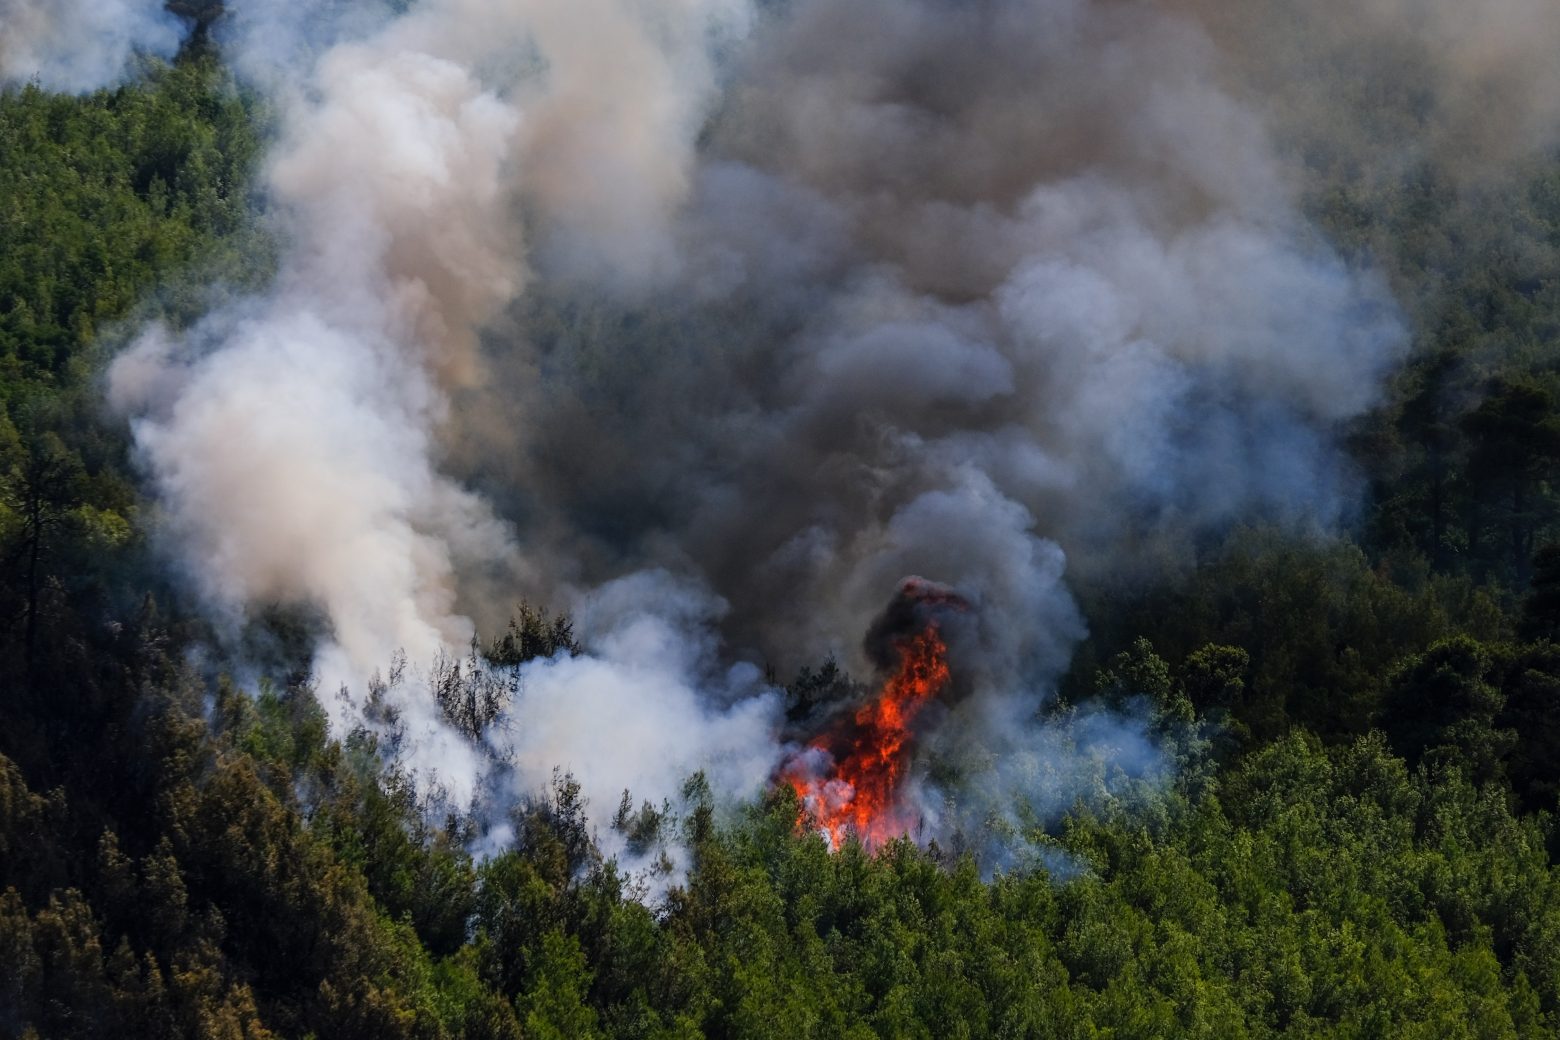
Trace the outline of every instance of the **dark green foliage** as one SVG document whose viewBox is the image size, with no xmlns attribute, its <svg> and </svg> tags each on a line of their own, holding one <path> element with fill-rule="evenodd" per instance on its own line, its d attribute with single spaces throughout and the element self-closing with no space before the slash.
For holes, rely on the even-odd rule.
<svg viewBox="0 0 1560 1040">
<path fill-rule="evenodd" d="M 1167 661 L 1180 662 L 1191 698 L 1200 711 L 1223 707 L 1238 730 L 1259 741 L 1270 740 L 1298 724 L 1329 737 L 1352 738 L 1372 725 L 1384 684 L 1402 659 L 1460 631 L 1488 641 L 1506 637 L 1511 624 L 1489 593 L 1465 578 L 1433 574 L 1418 561 L 1397 575 L 1386 562 L 1373 568 L 1360 548 L 1343 542 L 1298 540 L 1273 531 L 1237 530 L 1222 544 L 1213 548 L 1189 578 L 1148 590 L 1090 589 L 1084 604 L 1094 618 L 1094 637 L 1074 661 L 1073 684 L 1090 683 L 1097 669 L 1117 666 L 1099 657 L 1109 648 L 1127 648 L 1145 632 L 1153 634 L 1152 645 Z M 1126 692 L 1162 696 L 1170 677 L 1129 676 Z M 1214 647 L 1225 647 L 1224 663 L 1206 657 Z M 1224 692 L 1210 692 L 1208 683 L 1221 683 Z"/>
<path fill-rule="evenodd" d="M 259 147 L 251 113 L 214 61 L 205 58 L 160 71 L 148 82 L 80 99 L 50 95 L 30 86 L 0 95 L 0 275 L 0 385 L 9 400 L 31 386 L 64 387 L 88 372 L 98 356 L 89 348 L 97 332 L 142 301 L 149 291 L 196 259 L 217 264 L 228 277 L 243 278 L 254 246 L 247 183 Z"/>
<path fill-rule="evenodd" d="M 530 660 L 551 658 L 563 653 L 578 655 L 582 649 L 573 636 L 572 620 L 565 615 L 550 617 L 546 611 L 522 604 L 511 619 L 507 631 L 487 648 L 484 655 L 491 664 L 499 666 L 516 667 Z"/>
<path fill-rule="evenodd" d="M 787 699 L 786 712 L 788 720 L 794 724 L 813 723 L 839 709 L 859 702 L 866 693 L 866 686 L 853 682 L 834 660 L 830 660 L 818 668 L 804 667 L 786 688 Z"/>
<path fill-rule="evenodd" d="M 1525 639 L 1540 640 L 1560 641 L 1560 544 L 1550 543 L 1539 550 L 1534 559 L 1534 571 L 1530 584 L 1530 592 L 1523 602 L 1520 630 Z"/>
<path fill-rule="evenodd" d="M 1429 756 L 1448 765 L 1468 770 L 1479 781 L 1496 778 L 1502 761 L 1515 742 L 1515 733 L 1495 727 L 1506 703 L 1498 684 L 1501 662 L 1491 650 L 1469 638 L 1461 637 L 1436 644 L 1426 654 L 1409 659 L 1391 682 L 1381 710 L 1387 731 L 1395 746 L 1416 763 Z"/>
<path fill-rule="evenodd" d="M 1556 414 L 1556 400 L 1546 387 L 1527 381 L 1514 382 L 1498 381 L 1488 388 L 1483 402 L 1463 417 L 1461 425 L 1469 440 L 1468 471 L 1475 504 L 1495 511 L 1507 528 L 1511 571 L 1518 585 L 1527 580 L 1535 530 L 1546 512 L 1538 497 L 1560 462 L 1560 415 Z"/>
<path fill-rule="evenodd" d="M 1508 171 L 1501 183 L 1474 189 L 1445 182 L 1433 169 L 1405 173 L 1401 181 L 1338 186 L 1339 196 L 1356 195 L 1352 218 L 1325 206 L 1320 213 L 1328 227 L 1349 237 L 1348 224 L 1366 223 L 1373 258 L 1386 262 L 1417 338 L 1415 352 L 1397 379 L 1396 395 L 1359 431 L 1359 457 L 1376 483 L 1368 542 L 1376 552 L 1420 555 L 1437 570 L 1464 573 L 1520 591 L 1528 579 L 1534 548 L 1554 534 L 1560 511 L 1552 484 L 1559 451 L 1555 402 L 1560 385 L 1552 347 L 1560 328 L 1560 190 L 1560 171 L 1545 159 Z"/>
<path fill-rule="evenodd" d="M 1503 676 L 1504 707 L 1495 721 L 1496 727 L 1511 734 L 1515 741 L 1506 763 L 1506 773 L 1514 792 L 1527 809 L 1560 812 L 1560 648 L 1550 641 L 1521 648 L 1510 661 Z"/>
<path fill-rule="evenodd" d="M 505 633 L 483 649 L 475 639 L 464 661 L 443 655 L 431 665 L 429 684 L 444 717 L 456 729 L 472 739 L 480 739 L 514 697 L 519 683 L 518 667 L 531 660 L 552 658 L 561 654 L 578 655 L 582 649 L 572 636 L 572 620 L 565 615 L 550 617 L 546 611 L 522 603 L 512 618 Z M 393 685 L 401 681 L 405 661 L 394 664 L 388 682 Z"/>
</svg>

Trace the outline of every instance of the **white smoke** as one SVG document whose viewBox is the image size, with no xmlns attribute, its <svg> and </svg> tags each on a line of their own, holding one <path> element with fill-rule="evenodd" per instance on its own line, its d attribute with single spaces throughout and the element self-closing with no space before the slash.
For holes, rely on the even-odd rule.
<svg viewBox="0 0 1560 1040">
<path fill-rule="evenodd" d="M 186 33 L 183 21 L 165 9 L 164 0 L 0 0 L 0 86 L 36 81 L 43 89 L 71 93 L 82 93 L 117 84 L 128 74 L 136 54 L 168 59 L 176 53 Z"/>
<path fill-rule="evenodd" d="M 330 624 L 314 665 L 337 732 L 365 722 L 363 689 L 400 652 L 415 664 L 467 646 L 475 631 L 458 606 L 457 570 L 515 560 L 509 534 L 485 504 L 439 471 L 439 432 L 446 423 L 449 390 L 480 381 L 476 335 L 524 286 L 526 274 L 517 209 L 524 201 L 539 214 L 543 244 L 565 244 L 582 262 L 642 279 L 685 188 L 711 77 L 703 39 L 737 14 L 726 3 L 646 5 L 631 2 L 478 4 L 463 0 L 431 0 L 394 19 L 374 11 L 330 19 L 331 46 L 286 55 L 275 40 L 299 38 L 294 6 L 254 4 L 227 37 L 282 113 L 280 138 L 266 167 L 266 185 L 286 250 L 272 293 L 226 307 L 183 336 L 153 328 L 112 366 L 109 395 L 134 421 L 136 441 L 166 513 L 164 529 L 208 604 L 235 624 L 266 604 L 299 604 L 321 611 Z M 462 804 L 474 797 L 485 764 L 442 720 L 427 690 L 413 682 L 382 687 L 399 724 L 403 763 Z M 607 75 L 601 40 L 629 63 Z M 594 178 L 569 177 L 561 164 L 591 168 Z"/>
<path fill-rule="evenodd" d="M 695 585 L 662 572 L 645 572 L 611 583 L 592 593 L 577 612 L 579 634 L 592 651 L 586 655 L 533 661 L 522 667 L 518 695 L 488 739 L 499 756 L 512 764 L 510 795 L 522 797 L 547 790 L 553 769 L 572 770 L 598 824 L 609 818 L 625 791 L 656 806 L 671 801 L 690 778 L 699 772 L 726 803 L 757 797 L 773 774 L 783 704 L 779 694 L 752 664 L 724 664 L 711 626 L 726 606 Z M 622 836 L 602 828 L 603 852 L 633 861 Z"/>
</svg>

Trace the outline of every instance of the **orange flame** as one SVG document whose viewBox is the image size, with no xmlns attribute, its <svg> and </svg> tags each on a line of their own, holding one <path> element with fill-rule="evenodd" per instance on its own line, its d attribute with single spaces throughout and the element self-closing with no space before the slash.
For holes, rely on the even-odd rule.
<svg viewBox="0 0 1560 1040">
<path fill-rule="evenodd" d="M 924 707 L 942 691 L 950 677 L 946 646 L 935 620 L 917 634 L 896 641 L 900 664 L 874 700 L 859 708 L 841 729 L 811 742 L 810 751 L 820 753 L 799 755 L 785 770 L 782 777 L 795 789 L 802 802 L 801 825 L 814 824 L 837 850 L 848 834 L 853 833 L 869 848 L 875 848 L 908 832 L 914 822 L 897 800 L 897 789 L 908 760 L 912 722 Z M 832 771 L 822 776 L 807 767 L 824 759 L 832 763 Z"/>
</svg>

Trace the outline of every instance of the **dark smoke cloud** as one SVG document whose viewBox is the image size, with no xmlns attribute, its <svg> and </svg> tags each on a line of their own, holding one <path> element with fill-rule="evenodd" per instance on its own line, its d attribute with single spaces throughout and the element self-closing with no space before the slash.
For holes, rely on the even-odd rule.
<svg viewBox="0 0 1560 1040">
<path fill-rule="evenodd" d="M 515 521 L 533 579 L 546 589 L 584 589 L 647 566 L 693 576 L 729 604 L 722 631 L 738 655 L 790 669 L 831 655 L 862 677 L 876 672 L 859 636 L 904 574 L 920 574 L 958 589 L 974 606 L 973 694 L 949 708 L 933 747 L 969 781 L 956 813 L 937 784 L 915 786 L 931 834 L 1026 803 L 1040 819 L 1118 780 L 1163 775 L 1146 722 L 1101 713 L 1040 725 L 1034 715 L 1085 630 L 1063 576 L 1139 568 L 1239 519 L 1263 518 L 1309 530 L 1346 520 L 1358 489 L 1338 443 L 1341 429 L 1375 403 L 1383 376 L 1404 353 L 1406 337 L 1380 277 L 1340 260 L 1298 211 L 1298 188 L 1255 108 L 1223 87 L 1224 56 L 1194 21 L 1151 3 L 816 1 L 791 4 L 762 24 L 732 63 L 677 230 L 681 248 L 652 293 L 602 294 L 539 261 L 536 284 L 509 331 L 489 339 L 498 397 L 462 408 L 461 444 L 485 446 L 466 463 Z"/>
<path fill-rule="evenodd" d="M 623 786 L 659 800 L 691 769 L 713 762 L 719 791 L 754 792 L 784 755 L 778 696 L 756 666 L 791 668 L 830 657 L 869 677 L 861 635 L 905 574 L 947 584 L 971 603 L 970 695 L 951 706 L 931 745 L 956 781 L 914 780 L 930 837 L 975 816 L 1040 820 L 1084 797 L 1164 773 L 1144 720 L 1094 712 L 1042 723 L 1036 713 L 1085 630 L 1066 577 L 1143 569 L 1239 519 L 1324 528 L 1346 520 L 1358 489 L 1339 446 L 1340 430 L 1372 406 L 1406 339 L 1380 276 L 1340 258 L 1300 213 L 1301 178 L 1232 23 L 1192 0 L 801 0 L 752 8 L 736 0 L 424 0 L 405 9 L 367 2 L 305 12 L 293 3 L 235 0 L 226 43 L 238 66 L 273 97 L 283 125 L 266 177 L 287 250 L 274 292 L 227 309 L 187 336 L 153 329 L 114 367 L 113 396 L 135 425 L 169 538 L 207 603 L 236 622 L 273 602 L 305 604 L 327 616 L 317 666 L 329 683 L 358 687 L 400 647 L 416 659 L 460 649 L 518 593 L 577 610 L 591 655 L 529 665 L 510 715 L 485 748 L 460 742 L 414 682 L 398 686 L 412 764 L 469 796 L 500 775 L 510 794 L 538 789 L 557 765 L 577 772 L 596 808 L 610 810 Z M 1521 84 L 1478 71 L 1532 56 L 1521 29 L 1539 13 L 1517 0 L 1466 54 L 1458 7 L 1434 2 L 1430 29 L 1412 5 L 1372 0 L 1364 16 L 1384 45 L 1411 21 L 1426 54 L 1453 47 L 1442 92 L 1445 127 L 1464 127 L 1465 84 Z M 1548 102 L 1531 98 L 1494 132 L 1520 150 L 1544 141 Z M 347 701 L 333 703 L 338 728 L 364 721 Z"/>
<path fill-rule="evenodd" d="M 1405 339 L 1380 280 L 1339 260 L 1298 215 L 1291 185 L 1255 112 L 1218 88 L 1219 53 L 1193 23 L 1146 4 L 862 2 L 795 3 L 749 42 L 713 126 L 684 226 L 682 265 L 649 307 L 562 297 L 533 306 L 521 322 L 535 349 L 522 372 L 529 421 L 520 433 L 524 464 L 510 479 L 539 527 L 521 526 L 527 540 L 556 536 L 565 578 L 585 583 L 643 561 L 697 570 L 733 605 L 731 632 L 742 646 L 785 665 L 826 650 L 860 666 L 854 635 L 903 573 L 919 571 L 981 596 L 993 648 L 1027 676 L 1056 672 L 1080 629 L 1060 582 L 1062 544 L 1077 566 L 1126 566 L 1131 546 L 1177 541 L 1245 516 L 1330 525 L 1346 513 L 1355 490 L 1335 444 L 1338 427 L 1373 404 L 1381 376 L 1401 354 Z"/>
</svg>

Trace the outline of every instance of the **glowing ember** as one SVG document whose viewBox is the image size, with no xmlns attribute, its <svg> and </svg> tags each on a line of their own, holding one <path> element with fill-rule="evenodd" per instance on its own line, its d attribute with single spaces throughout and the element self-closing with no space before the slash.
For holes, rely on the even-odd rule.
<svg viewBox="0 0 1560 1040">
<path fill-rule="evenodd" d="M 918 633 L 894 640 L 900 664 L 874 700 L 861 707 L 836 731 L 812 742 L 807 752 L 790 762 L 782 776 L 802 798 L 802 824 L 816 826 L 837 850 L 847 834 L 852 832 L 871 849 L 908 832 L 914 823 L 899 803 L 896 794 L 910 754 L 911 724 L 923 708 L 942 691 L 950 679 L 946 645 L 935 620 Z"/>
</svg>

